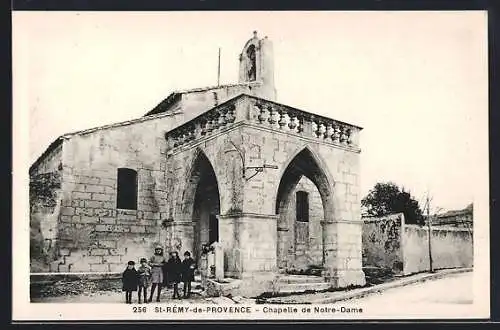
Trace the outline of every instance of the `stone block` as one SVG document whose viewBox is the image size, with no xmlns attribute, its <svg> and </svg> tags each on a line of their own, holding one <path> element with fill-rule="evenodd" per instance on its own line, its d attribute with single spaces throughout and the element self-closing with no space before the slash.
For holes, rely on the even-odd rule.
<svg viewBox="0 0 500 330">
<path fill-rule="evenodd" d="M 121 263 L 108 263 L 110 273 L 111 272 L 123 272 L 124 268 L 124 264 L 120 262 Z"/>
<path fill-rule="evenodd" d="M 58 269 L 59 272 L 69 272 L 70 270 L 69 266 L 71 265 L 67 264 L 59 264 Z"/>
<path fill-rule="evenodd" d="M 95 272 L 109 272 L 109 265 L 107 264 L 90 264 L 90 271 Z"/>
<path fill-rule="evenodd" d="M 75 216 L 64 215 L 61 215 L 60 217 L 60 221 L 63 222 L 71 223 L 73 220 L 71 219 Z"/>
<path fill-rule="evenodd" d="M 145 233 L 146 231 L 144 226 L 137 226 L 134 225 L 130 226 L 130 232 L 135 233 Z"/>
<path fill-rule="evenodd" d="M 78 260 L 77 262 L 71 263 L 70 262 L 68 269 L 69 267 L 70 272 L 86 272 L 90 271 L 90 264 L 84 260 Z"/>
<path fill-rule="evenodd" d="M 94 214 L 94 209 L 90 208 L 84 208 L 76 207 L 75 210 L 75 214 L 78 215 L 93 216 Z"/>
<path fill-rule="evenodd" d="M 131 215 L 125 214 L 117 214 L 117 220 L 120 221 L 129 221 L 127 222 L 136 221 L 137 219 L 137 215 L 135 214 L 129 214 Z"/>
<path fill-rule="evenodd" d="M 160 212 L 143 212 L 144 216 L 143 217 L 147 219 L 151 219 L 158 220 L 160 219 Z"/>
<path fill-rule="evenodd" d="M 90 208 L 101 208 L 103 205 L 103 203 L 99 201 L 86 200 L 85 203 L 85 207 Z"/>
<path fill-rule="evenodd" d="M 126 249 L 124 248 L 117 248 L 115 249 L 109 249 L 109 255 L 125 255 L 126 253 Z"/>
<path fill-rule="evenodd" d="M 82 260 L 82 262 L 86 263 L 88 269 L 88 265 L 91 264 L 97 264 L 102 263 L 103 256 L 93 256 L 90 255 L 83 257 L 79 260 Z"/>
<path fill-rule="evenodd" d="M 94 213 L 95 216 L 104 217 L 114 217 L 116 214 L 116 210 L 110 209 L 94 209 L 93 213 Z"/>
<path fill-rule="evenodd" d="M 81 218 L 80 222 L 83 223 L 97 223 L 99 222 L 99 218 L 97 217 L 81 216 Z"/>
<path fill-rule="evenodd" d="M 115 249 L 117 247 L 117 243 L 116 241 L 108 240 L 102 240 L 98 241 L 98 247 L 100 248 L 111 249 Z"/>
<path fill-rule="evenodd" d="M 104 186 L 98 185 L 92 185 L 88 184 L 86 185 L 85 186 L 85 192 L 94 193 L 103 193 L 104 191 Z"/>
<path fill-rule="evenodd" d="M 106 194 L 102 193 L 92 193 L 92 200 L 103 201 L 109 201 L 113 200 L 113 196 L 111 195 Z"/>
<path fill-rule="evenodd" d="M 71 207 L 62 207 L 61 210 L 61 215 L 64 215 L 71 216 L 75 214 L 75 209 Z"/>
<path fill-rule="evenodd" d="M 111 194 L 112 195 L 116 193 L 116 189 L 112 187 L 104 186 L 104 190 L 103 192 L 107 194 Z"/>
<path fill-rule="evenodd" d="M 72 198 L 74 199 L 78 199 L 89 200 L 91 199 L 91 193 L 73 192 L 72 194 Z"/>
<path fill-rule="evenodd" d="M 116 180 L 107 178 L 101 178 L 99 183 L 103 186 L 112 187 L 110 188 L 115 188 Z"/>
<path fill-rule="evenodd" d="M 87 184 L 98 184 L 100 180 L 98 177 L 81 176 L 77 176 L 76 178 L 77 182 Z"/>
<path fill-rule="evenodd" d="M 122 263 L 122 257 L 120 255 L 116 255 L 112 256 L 110 255 L 108 256 L 104 256 L 103 259 L 103 263 Z"/>
<path fill-rule="evenodd" d="M 116 224 L 116 219 L 112 217 L 100 217 L 99 220 L 100 223 L 105 224 Z M 100 228 L 102 228 L 101 226 Z"/>
<path fill-rule="evenodd" d="M 107 249 L 98 248 L 96 249 L 91 249 L 90 251 L 90 255 L 93 256 L 105 256 L 110 254 L 110 251 Z"/>
<path fill-rule="evenodd" d="M 102 201 L 104 202 L 100 202 L 102 203 L 102 207 L 105 208 L 110 209 L 114 209 L 115 207 L 116 206 L 114 201 Z"/>
</svg>

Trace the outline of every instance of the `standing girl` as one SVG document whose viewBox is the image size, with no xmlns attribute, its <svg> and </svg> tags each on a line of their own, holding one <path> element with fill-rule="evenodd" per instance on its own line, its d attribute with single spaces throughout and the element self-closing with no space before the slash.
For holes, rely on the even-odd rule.
<svg viewBox="0 0 500 330">
<path fill-rule="evenodd" d="M 163 255 L 163 248 L 160 246 L 156 246 L 154 254 L 151 258 L 149 264 L 151 267 L 151 278 L 152 286 L 149 301 L 150 302 L 152 301 L 153 295 L 156 288 L 157 288 L 157 297 L 156 302 L 160 302 L 160 297 L 163 281 L 163 264 L 165 263 L 165 259 Z"/>
</svg>

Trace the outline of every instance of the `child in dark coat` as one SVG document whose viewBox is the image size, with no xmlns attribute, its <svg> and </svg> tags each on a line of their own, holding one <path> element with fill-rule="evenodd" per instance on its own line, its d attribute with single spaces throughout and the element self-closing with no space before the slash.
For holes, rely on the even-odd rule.
<svg viewBox="0 0 500 330">
<path fill-rule="evenodd" d="M 179 257 L 177 252 L 172 252 L 172 257 L 173 258 L 169 259 L 167 269 L 168 267 L 168 277 L 171 282 L 173 285 L 173 298 L 181 298 L 179 293 L 178 290 L 178 283 L 181 282 L 182 263 Z"/>
<path fill-rule="evenodd" d="M 125 270 L 122 275 L 123 291 L 125 291 L 126 295 L 126 303 L 131 305 L 132 301 L 132 292 L 137 291 L 139 279 L 138 273 L 136 269 L 135 268 L 135 262 L 133 261 L 129 261 Z"/>
<path fill-rule="evenodd" d="M 184 284 L 183 293 L 183 297 L 185 298 L 190 296 L 191 292 L 191 282 L 194 281 L 194 272 L 196 268 L 196 264 L 194 260 L 191 256 L 190 252 L 186 251 L 184 254 L 184 259 L 182 262 L 182 280 Z"/>
</svg>

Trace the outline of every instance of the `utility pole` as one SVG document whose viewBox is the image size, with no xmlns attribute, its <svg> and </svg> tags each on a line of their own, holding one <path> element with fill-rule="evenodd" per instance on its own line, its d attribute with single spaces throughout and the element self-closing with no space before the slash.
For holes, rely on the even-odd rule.
<svg viewBox="0 0 500 330">
<path fill-rule="evenodd" d="M 220 86 L 220 59 L 221 49 L 219 46 L 218 59 L 218 65 L 217 82 L 217 86 Z"/>
<path fill-rule="evenodd" d="M 427 206 L 427 215 L 428 235 L 428 244 L 429 260 L 429 264 L 430 270 L 428 270 L 432 273 L 434 272 L 433 268 L 432 251 L 432 238 L 431 240 L 432 232 L 431 224 L 430 207 L 430 203 L 429 194 L 427 194 L 426 202 Z"/>
</svg>

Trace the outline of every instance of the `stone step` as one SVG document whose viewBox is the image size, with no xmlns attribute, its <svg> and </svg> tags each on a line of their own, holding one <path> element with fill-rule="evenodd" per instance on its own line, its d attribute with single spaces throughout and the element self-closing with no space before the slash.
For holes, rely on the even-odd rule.
<svg viewBox="0 0 500 330">
<path fill-rule="evenodd" d="M 290 284 L 299 283 L 322 283 L 324 282 L 324 278 L 319 276 L 297 275 L 285 275 L 281 277 L 280 276 L 279 282 L 282 283 Z"/>
<path fill-rule="evenodd" d="M 332 286 L 330 283 L 323 282 L 321 283 L 297 283 L 281 285 L 279 288 L 279 293 L 298 293 L 308 291 L 320 291 L 328 289 Z"/>
</svg>

